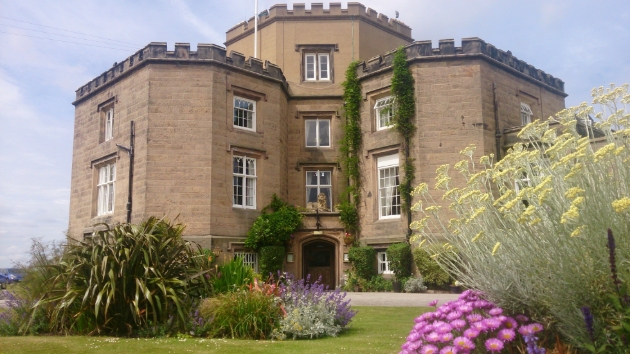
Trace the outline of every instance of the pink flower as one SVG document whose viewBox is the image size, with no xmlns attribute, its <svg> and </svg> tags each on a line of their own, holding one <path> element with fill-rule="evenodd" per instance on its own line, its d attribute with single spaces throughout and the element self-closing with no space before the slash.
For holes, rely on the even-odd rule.
<svg viewBox="0 0 630 354">
<path fill-rule="evenodd" d="M 488 328 L 485 323 L 485 321 L 478 321 L 480 322 L 475 322 L 471 324 L 471 328 L 472 328 L 480 332 L 484 332 L 488 330 Z"/>
<path fill-rule="evenodd" d="M 481 331 L 471 328 L 464 330 L 464 336 L 469 339 L 474 339 L 478 337 L 480 332 Z"/>
<path fill-rule="evenodd" d="M 500 352 L 504 347 L 503 342 L 500 340 L 495 338 L 491 338 L 491 339 L 486 340 L 485 345 L 487 350 L 493 352 Z"/>
<path fill-rule="evenodd" d="M 452 346 L 447 346 L 443 348 L 442 348 L 439 353 L 442 354 L 457 354 L 457 350 Z"/>
<path fill-rule="evenodd" d="M 521 322 L 525 322 L 529 321 L 529 318 L 527 316 L 520 314 L 515 316 L 517 321 Z"/>
<path fill-rule="evenodd" d="M 407 337 L 406 339 L 410 342 L 414 342 L 420 339 L 420 334 L 417 333 L 412 331 Z"/>
<path fill-rule="evenodd" d="M 539 332 L 543 330 L 543 325 L 539 323 L 535 323 L 528 325 L 530 326 L 533 333 L 535 333 Z"/>
<path fill-rule="evenodd" d="M 463 313 L 468 313 L 473 311 L 473 307 L 467 304 L 465 304 L 458 307 L 457 310 Z"/>
<path fill-rule="evenodd" d="M 424 346 L 420 349 L 420 353 L 423 354 L 438 354 L 438 349 L 436 346 L 429 344 Z"/>
<path fill-rule="evenodd" d="M 521 335 L 526 336 L 532 335 L 533 333 L 531 326 L 522 326 L 522 327 L 518 329 L 518 331 Z"/>
<path fill-rule="evenodd" d="M 515 337 L 515 332 L 511 329 L 503 329 L 499 331 L 497 336 L 498 338 L 499 339 L 505 341 L 512 341 Z"/>
<path fill-rule="evenodd" d="M 484 319 L 484 317 L 479 314 L 471 314 L 467 316 L 468 321 L 471 322 L 476 322 L 480 321 Z"/>
<path fill-rule="evenodd" d="M 435 328 L 435 331 L 440 334 L 442 334 L 450 332 L 452 330 L 452 326 L 448 324 L 444 323 Z"/>
<path fill-rule="evenodd" d="M 446 318 L 447 320 L 452 321 L 458 319 L 462 316 L 462 313 L 458 311 L 454 311 L 450 313 L 446 316 Z"/>
<path fill-rule="evenodd" d="M 484 325 L 488 327 L 489 329 L 494 330 L 500 327 L 501 325 L 501 321 L 498 320 L 493 318 L 488 318 L 483 321 Z"/>
<path fill-rule="evenodd" d="M 474 343 L 469 339 L 465 337 L 456 337 L 453 342 L 456 348 L 461 350 L 468 351 L 472 351 L 475 347 Z"/>
<path fill-rule="evenodd" d="M 497 316 L 501 314 L 502 314 L 503 310 L 500 308 L 492 308 L 489 312 L 489 314 L 493 316 Z"/>
<path fill-rule="evenodd" d="M 510 317 L 507 317 L 504 322 L 505 327 L 510 329 L 514 329 L 516 328 L 518 324 L 517 324 L 516 320 Z"/>
<path fill-rule="evenodd" d="M 449 332 L 450 333 L 444 333 L 440 335 L 440 342 L 445 343 L 450 342 L 453 338 L 453 334 Z"/>
<path fill-rule="evenodd" d="M 439 299 L 438 301 L 437 299 L 432 301 L 428 304 L 428 306 L 432 306 L 435 307 L 438 303 Z"/>
<path fill-rule="evenodd" d="M 429 342 L 435 342 L 439 341 L 440 337 L 440 335 L 439 334 L 435 332 L 432 332 L 425 336 L 425 339 Z"/>
</svg>

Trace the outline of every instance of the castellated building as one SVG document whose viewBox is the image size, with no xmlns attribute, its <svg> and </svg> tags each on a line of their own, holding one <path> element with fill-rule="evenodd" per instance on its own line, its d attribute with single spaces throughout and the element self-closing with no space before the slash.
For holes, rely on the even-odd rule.
<svg viewBox="0 0 630 354">
<path fill-rule="evenodd" d="M 358 68 L 363 100 L 361 107 L 363 142 L 361 165 L 363 181 L 360 211 L 361 243 L 383 252 L 392 243 L 405 241 L 408 228 L 407 213 L 401 210 L 398 186 L 402 172 L 401 136 L 391 128 L 391 85 L 393 49 L 404 45 L 409 67 L 415 79 L 416 109 L 415 120 L 416 132 L 410 148 L 416 171 L 415 183 L 426 182 L 433 186 L 436 166 L 460 161 L 459 151 L 470 144 L 477 144 L 477 153 L 502 155 L 515 140 L 515 132 L 531 120 L 548 117 L 564 108 L 564 82 L 477 38 L 463 38 L 458 48 L 453 39 L 441 40 L 434 47 L 430 41 L 414 41 L 409 26 L 352 1 L 345 10 L 337 2 L 324 9 L 322 4 L 294 4 L 291 11 L 284 5 L 275 5 L 258 18 L 258 53 L 254 53 L 254 18 L 227 30 L 225 46 L 199 43 L 193 52 L 188 43 L 175 43 L 172 52 L 165 43 L 150 43 L 77 90 L 71 189 L 69 236 L 78 240 L 91 235 L 99 223 L 139 222 L 150 216 L 166 216 L 186 224 L 185 237 L 229 257 L 240 255 L 255 268 L 258 255 L 242 247 L 247 231 L 274 193 L 284 200 L 304 208 L 322 203 L 318 213 L 306 211 L 302 226 L 288 250 L 284 268 L 299 277 L 321 275 L 329 286 L 341 285 L 348 247 L 343 242 L 344 231 L 335 208 L 348 181 L 339 163 L 343 123 L 342 84 L 346 68 L 354 60 L 362 61 Z M 379 272 L 389 272 L 384 253 L 378 253 Z"/>
</svg>

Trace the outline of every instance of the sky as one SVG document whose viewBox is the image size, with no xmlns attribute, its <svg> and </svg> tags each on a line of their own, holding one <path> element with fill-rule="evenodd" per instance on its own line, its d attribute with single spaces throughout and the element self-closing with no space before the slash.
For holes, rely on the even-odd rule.
<svg viewBox="0 0 630 354">
<path fill-rule="evenodd" d="M 206 1 L 167 0 L 103 1 L 81 0 L 40 1 L 23 0 L 0 0 L 0 269 L 27 260 L 32 239 L 63 242 L 68 224 L 74 117 L 75 90 L 152 41 L 168 43 L 168 49 L 172 50 L 175 42 L 188 42 L 195 51 L 197 43 L 222 44 L 225 40 L 225 31 L 254 15 L 254 0 Z M 478 37 L 564 81 L 567 107 L 590 101 L 590 91 L 593 87 L 630 82 L 630 3 L 626 0 L 611 1 L 557 0 L 391 0 L 385 1 L 363 0 L 363 4 L 393 18 L 398 10 L 402 22 L 410 26 L 414 40 L 432 40 L 435 48 L 439 39 L 454 39 L 457 46 L 461 45 L 461 38 Z M 270 0 L 259 0 L 259 12 L 278 2 Z"/>
</svg>

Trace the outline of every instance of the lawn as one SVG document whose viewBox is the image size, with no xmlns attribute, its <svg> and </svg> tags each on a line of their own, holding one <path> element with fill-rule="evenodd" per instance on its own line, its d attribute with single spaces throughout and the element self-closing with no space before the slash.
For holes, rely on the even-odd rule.
<svg viewBox="0 0 630 354">
<path fill-rule="evenodd" d="M 96 354 L 105 353 L 243 353 L 326 353 L 397 353 L 413 325 L 413 319 L 421 313 L 432 309 L 425 307 L 421 308 L 403 307 L 354 307 L 359 311 L 353 321 L 350 329 L 338 337 L 310 340 L 262 341 L 222 339 L 182 339 L 170 338 L 148 339 L 134 339 L 103 337 L 69 336 L 71 337 L 52 336 L 0 337 L 0 354 L 19 353 L 36 353 L 55 354 L 84 353 Z"/>
</svg>

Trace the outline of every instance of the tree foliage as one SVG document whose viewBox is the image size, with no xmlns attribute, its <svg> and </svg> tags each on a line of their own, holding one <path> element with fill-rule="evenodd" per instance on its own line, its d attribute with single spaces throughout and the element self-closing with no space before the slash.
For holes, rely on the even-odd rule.
<svg viewBox="0 0 630 354">
<path fill-rule="evenodd" d="M 255 250 L 259 250 L 262 246 L 284 246 L 286 242 L 290 239 L 291 234 L 299 227 L 303 216 L 295 207 L 284 202 L 274 194 L 271 202 L 267 207 L 263 208 L 263 213 L 257 218 L 248 232 L 245 242 L 245 247 Z"/>
</svg>

